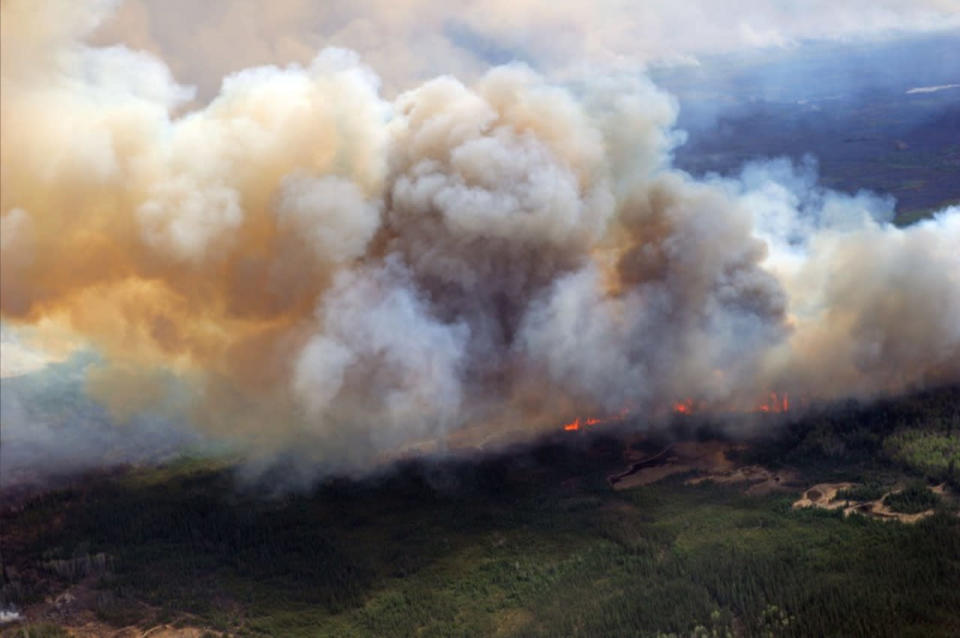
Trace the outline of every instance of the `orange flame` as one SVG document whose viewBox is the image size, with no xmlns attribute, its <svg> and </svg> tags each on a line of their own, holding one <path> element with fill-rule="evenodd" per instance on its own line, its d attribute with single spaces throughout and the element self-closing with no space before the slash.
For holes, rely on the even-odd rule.
<svg viewBox="0 0 960 638">
<path fill-rule="evenodd" d="M 673 411 L 678 414 L 683 414 L 685 415 L 692 414 L 694 410 L 693 399 L 688 398 L 681 401 L 674 403 L 673 407 Z"/>
<path fill-rule="evenodd" d="M 616 417 L 604 419 L 596 417 L 577 418 L 573 421 L 562 426 L 565 431 L 577 431 L 583 426 L 592 426 L 622 420 L 627 414 L 622 413 Z"/>
<path fill-rule="evenodd" d="M 764 401 L 758 405 L 755 411 L 766 413 L 784 413 L 789 411 L 789 398 L 787 393 L 783 393 L 771 392 L 768 400 Z"/>
<path fill-rule="evenodd" d="M 781 414 L 790 411 L 790 401 L 787 393 L 770 392 L 768 398 L 751 408 L 736 410 L 732 411 L 747 413 L 753 412 Z M 627 418 L 631 412 L 630 408 L 625 408 L 617 414 L 608 418 L 588 417 L 578 417 L 574 420 L 562 426 L 564 431 L 578 431 L 585 427 L 621 421 Z M 706 403 L 691 398 L 686 398 L 674 402 L 671 406 L 673 413 L 680 415 L 691 415 L 708 408 Z"/>
</svg>

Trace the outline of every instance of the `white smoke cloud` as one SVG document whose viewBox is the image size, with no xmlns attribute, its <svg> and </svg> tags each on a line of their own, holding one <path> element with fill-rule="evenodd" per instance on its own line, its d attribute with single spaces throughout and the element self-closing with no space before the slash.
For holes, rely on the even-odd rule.
<svg viewBox="0 0 960 638">
<path fill-rule="evenodd" d="M 391 101 L 382 96 L 380 78 L 352 52 L 326 48 L 308 62 L 244 69 L 229 75 L 207 105 L 184 107 L 189 95 L 158 58 L 121 48 L 99 49 L 86 41 L 102 12 L 73 26 L 44 6 L 12 1 L 3 5 L 2 117 L 3 320 L 51 337 L 67 334 L 98 350 L 105 362 L 89 373 L 86 388 L 111 420 L 135 422 L 146 414 L 171 415 L 242 450 L 259 464 L 292 456 L 309 472 L 362 469 L 406 451 L 473 445 L 489 439 L 530 436 L 579 412 L 628 410 L 654 418 L 685 397 L 719 411 L 747 409 L 773 389 L 818 398 L 871 395 L 960 380 L 960 210 L 952 208 L 907 229 L 891 227 L 892 199 L 868 193 L 842 194 L 817 186 L 815 166 L 777 160 L 749 164 L 737 178 L 697 180 L 671 166 L 677 103 L 645 79 L 611 70 L 561 84 L 521 63 L 410 84 Z M 605 60 L 596 37 L 575 30 L 565 35 L 593 60 Z M 374 31 L 413 28 L 411 16 L 384 9 L 383 24 L 366 25 Z M 642 58 L 617 29 L 606 44 Z M 537 42 L 528 47 L 547 59 L 563 39 Z M 548 10 L 543 31 L 553 33 L 567 19 Z M 423 29 L 444 12 L 424 2 Z M 364 31 L 341 6 L 341 29 Z M 532 6 L 492 7 L 530 18 Z M 816 30 L 803 15 L 793 35 Z M 918 17 L 950 10 L 931 3 Z M 769 38 L 759 17 L 751 29 Z"/>
<path fill-rule="evenodd" d="M 337 277 L 318 310 L 316 330 L 296 356 L 291 386 L 301 410 L 301 436 L 312 443 L 299 457 L 337 469 L 352 470 L 369 465 L 372 460 L 414 445 L 440 441 L 463 422 L 463 369 L 468 328 L 462 324 L 441 323 L 432 317 L 427 305 L 414 288 L 404 265 L 390 258 L 383 266 L 344 272 Z"/>
<path fill-rule="evenodd" d="M 332 176 L 313 178 L 292 176 L 284 181 L 280 189 L 277 208 L 279 230 L 295 233 L 305 238 L 320 259 L 340 262 L 362 256 L 380 224 L 380 211 L 374 203 L 366 201 L 363 193 L 354 183 Z"/>
<path fill-rule="evenodd" d="M 211 243 L 218 237 L 229 233 L 243 222 L 243 213 L 236 190 L 221 186 L 203 187 L 185 177 L 168 181 L 158 186 L 151 196 L 137 211 L 145 241 L 162 250 L 167 250 L 178 257 L 188 259 L 200 259 L 207 253 Z"/>
</svg>

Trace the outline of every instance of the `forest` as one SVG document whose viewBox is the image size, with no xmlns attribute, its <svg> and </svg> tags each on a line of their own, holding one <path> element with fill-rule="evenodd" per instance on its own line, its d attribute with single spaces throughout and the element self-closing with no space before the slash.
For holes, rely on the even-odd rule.
<svg viewBox="0 0 960 638">
<path fill-rule="evenodd" d="M 749 444 L 729 453 L 740 461 L 790 469 L 795 479 L 783 489 L 757 495 L 738 483 L 688 482 L 692 473 L 678 473 L 650 485 L 614 491 L 605 476 L 621 466 L 626 446 L 654 449 L 679 438 L 723 439 L 723 429 L 708 420 L 681 418 L 638 439 L 602 429 L 555 437 L 483 458 L 408 462 L 363 479 L 330 478 L 309 491 L 269 495 L 262 485 L 239 484 L 231 460 L 186 457 L 161 468 L 132 468 L 33 497 L 3 512 L 3 603 L 25 610 L 66 590 L 89 607 L 81 613 L 52 606 L 41 623 L 8 626 L 3 636 L 52 636 L 84 613 L 108 627 L 172 625 L 202 627 L 212 636 L 851 636 L 952 636 L 960 633 L 960 529 L 956 502 L 960 388 L 943 389 L 865 404 L 849 402 L 819 406 L 783 426 L 760 428 Z M 935 510 L 915 524 L 880 521 L 835 510 L 795 509 L 791 505 L 806 486 L 827 480 L 856 483 L 842 498 L 874 498 L 896 484 L 904 488 L 884 501 L 897 511 Z M 927 486 L 946 482 L 946 497 L 935 496 Z"/>
</svg>

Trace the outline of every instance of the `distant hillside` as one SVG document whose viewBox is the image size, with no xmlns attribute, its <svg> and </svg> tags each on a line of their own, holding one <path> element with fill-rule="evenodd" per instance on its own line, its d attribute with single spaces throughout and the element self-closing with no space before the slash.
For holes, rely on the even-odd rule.
<svg viewBox="0 0 960 638">
<path fill-rule="evenodd" d="M 681 108 L 678 126 L 689 133 L 688 141 L 675 151 L 675 164 L 693 174 L 737 172 L 744 162 L 762 157 L 788 156 L 796 160 L 810 153 L 817 159 L 823 185 L 852 193 L 863 188 L 896 197 L 897 224 L 909 223 L 960 199 L 960 88 L 928 92 L 907 92 L 917 86 L 947 86 L 960 80 L 960 56 L 947 54 L 960 49 L 960 34 L 950 34 L 884 44 L 806 46 L 800 53 L 772 52 L 769 57 L 705 60 L 701 67 L 660 71 L 654 74 L 656 82 L 678 96 Z"/>
</svg>

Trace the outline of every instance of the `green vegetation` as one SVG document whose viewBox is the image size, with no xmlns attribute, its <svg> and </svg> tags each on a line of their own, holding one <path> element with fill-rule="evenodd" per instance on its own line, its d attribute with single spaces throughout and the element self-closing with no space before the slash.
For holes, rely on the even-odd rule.
<svg viewBox="0 0 960 638">
<path fill-rule="evenodd" d="M 622 441 L 590 433 L 479 461 L 404 465 L 385 475 L 360 481 L 330 480 L 310 492 L 267 498 L 254 487 L 239 489 L 230 468 L 194 462 L 87 483 L 83 488 L 43 494 L 0 522 L 5 538 L 5 596 L 21 606 L 80 581 L 97 590 L 97 617 L 112 624 L 178 622 L 243 636 L 854 636 L 960 636 L 960 521 L 946 502 L 933 515 L 911 526 L 823 510 L 795 510 L 791 506 L 804 487 L 822 474 L 844 475 L 880 485 L 906 478 L 894 462 L 882 459 L 883 440 L 907 423 L 922 429 L 922 414 L 934 424 L 957 407 L 942 392 L 893 404 L 815 412 L 810 420 L 784 428 L 780 438 L 757 444 L 756 456 L 779 450 L 805 478 L 794 490 L 754 496 L 736 485 L 686 485 L 681 475 L 636 490 L 612 491 L 604 478 L 622 465 Z M 880 461 L 859 453 L 862 446 L 881 453 Z M 832 456 L 832 444 L 846 447 L 845 456 Z M 919 499 L 911 487 L 905 504 Z"/>
<path fill-rule="evenodd" d="M 887 484 L 892 483 L 892 476 L 903 470 L 935 480 L 944 480 L 960 490 L 960 475 L 957 470 L 960 441 L 960 387 L 953 386 L 893 399 L 886 399 L 863 405 L 855 401 L 812 407 L 804 417 L 776 430 L 776 436 L 760 436 L 743 456 L 742 460 L 772 467 L 787 466 L 802 468 L 812 479 Z"/>
<path fill-rule="evenodd" d="M 955 485 L 960 485 L 960 422 L 946 424 L 922 429 L 908 429 L 891 435 L 884 442 L 884 450 L 892 458 L 914 471 L 932 479 L 949 481 Z"/>
<path fill-rule="evenodd" d="M 848 489 L 838 490 L 833 500 L 836 501 L 872 501 L 880 498 L 888 491 L 888 487 L 872 481 L 871 483 L 855 486 Z"/>
<path fill-rule="evenodd" d="M 230 494 L 213 489 L 214 475 L 162 494 L 102 486 L 88 496 L 89 513 L 71 511 L 77 522 L 44 539 L 40 545 L 65 549 L 77 541 L 116 548 L 122 568 L 99 583 L 118 609 L 140 600 L 195 614 L 213 627 L 252 636 L 515 635 L 521 636 L 688 635 L 724 635 L 741 626 L 752 635 L 951 635 L 960 629 L 960 620 L 950 610 L 960 608 L 960 539 L 956 519 L 944 513 L 912 527 L 789 508 L 793 495 L 748 496 L 729 486 L 685 486 L 678 480 L 619 494 L 586 484 L 573 491 L 543 482 L 530 491 L 507 481 L 502 498 L 474 493 L 470 499 L 436 493 L 413 473 L 376 487 L 345 486 L 269 504 L 232 503 Z M 148 513 L 165 496 L 172 507 L 156 517 Z"/>
<path fill-rule="evenodd" d="M 941 501 L 940 497 L 934 493 L 922 482 L 914 482 L 901 491 L 890 494 L 884 498 L 884 504 L 894 511 L 909 514 L 919 513 L 937 507 Z"/>
</svg>

